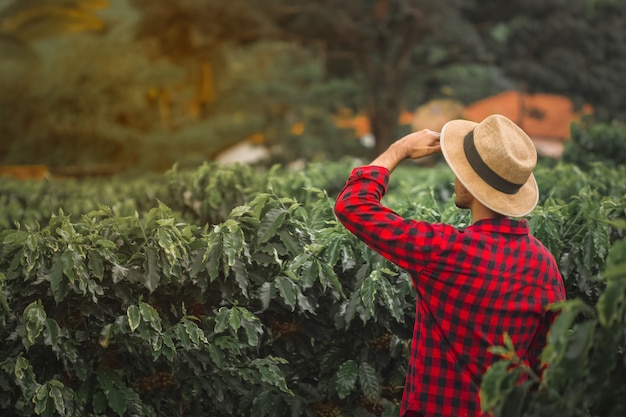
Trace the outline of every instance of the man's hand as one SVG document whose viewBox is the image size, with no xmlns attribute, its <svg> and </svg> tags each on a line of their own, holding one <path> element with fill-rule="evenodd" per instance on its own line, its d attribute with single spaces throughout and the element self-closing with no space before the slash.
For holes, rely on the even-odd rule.
<svg viewBox="0 0 626 417">
<path fill-rule="evenodd" d="M 416 159 L 441 152 L 440 141 L 440 133 L 427 129 L 416 132 L 410 133 L 394 143 L 369 165 L 381 166 L 393 171 L 402 160 L 407 158 Z"/>
<path fill-rule="evenodd" d="M 427 129 L 426 129 L 411 133 L 402 138 L 392 145 L 400 147 L 403 151 L 405 158 L 418 159 L 425 156 L 441 152 L 440 141 L 439 142 L 440 133 Z"/>
</svg>

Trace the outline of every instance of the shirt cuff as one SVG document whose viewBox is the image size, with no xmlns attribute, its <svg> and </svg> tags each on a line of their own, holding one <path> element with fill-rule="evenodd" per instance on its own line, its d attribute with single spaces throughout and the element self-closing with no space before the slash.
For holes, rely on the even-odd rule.
<svg viewBox="0 0 626 417">
<path fill-rule="evenodd" d="M 390 175 L 390 172 L 387 168 L 379 166 L 368 165 L 359 167 L 353 169 L 349 179 L 359 179 L 372 180 L 386 187 L 388 183 Z"/>
</svg>

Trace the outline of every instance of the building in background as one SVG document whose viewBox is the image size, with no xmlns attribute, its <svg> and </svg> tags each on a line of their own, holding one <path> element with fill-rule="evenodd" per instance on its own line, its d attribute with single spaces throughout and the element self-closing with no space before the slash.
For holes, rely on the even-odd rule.
<svg viewBox="0 0 626 417">
<path fill-rule="evenodd" d="M 570 139 L 570 123 L 580 120 L 582 116 L 592 114 L 592 108 L 587 105 L 580 109 L 575 109 L 571 100 L 566 97 L 552 94 L 526 94 L 515 91 L 507 91 L 476 102 L 465 108 L 464 113 L 464 118 L 478 122 L 491 114 L 498 113 L 507 117 L 519 125 L 531 138 L 534 142 L 540 155 L 559 158 L 563 151 L 564 142 Z"/>
</svg>

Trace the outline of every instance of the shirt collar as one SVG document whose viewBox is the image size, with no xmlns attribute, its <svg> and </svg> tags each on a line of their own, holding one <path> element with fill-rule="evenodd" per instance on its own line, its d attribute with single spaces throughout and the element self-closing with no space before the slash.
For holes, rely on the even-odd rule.
<svg viewBox="0 0 626 417">
<path fill-rule="evenodd" d="M 509 234 L 528 235 L 530 231 L 527 219 L 521 219 L 517 220 L 506 218 L 500 219 L 482 219 L 464 229 L 479 232 L 488 233 L 493 232 L 498 233 Z"/>
</svg>

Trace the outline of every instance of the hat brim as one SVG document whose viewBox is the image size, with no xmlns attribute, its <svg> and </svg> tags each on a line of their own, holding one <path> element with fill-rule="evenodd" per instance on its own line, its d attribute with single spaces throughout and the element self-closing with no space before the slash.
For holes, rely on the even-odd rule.
<svg viewBox="0 0 626 417">
<path fill-rule="evenodd" d="M 531 212 L 537 205 L 539 196 L 537 184 L 534 175 L 530 175 L 527 181 L 516 194 L 504 193 L 492 187 L 479 177 L 467 160 L 463 146 L 464 139 L 468 133 L 474 130 L 478 123 L 465 120 L 453 120 L 443 126 L 440 137 L 441 148 L 444 157 L 456 177 L 477 200 L 488 208 L 503 215 L 513 217 L 522 217 Z"/>
</svg>

